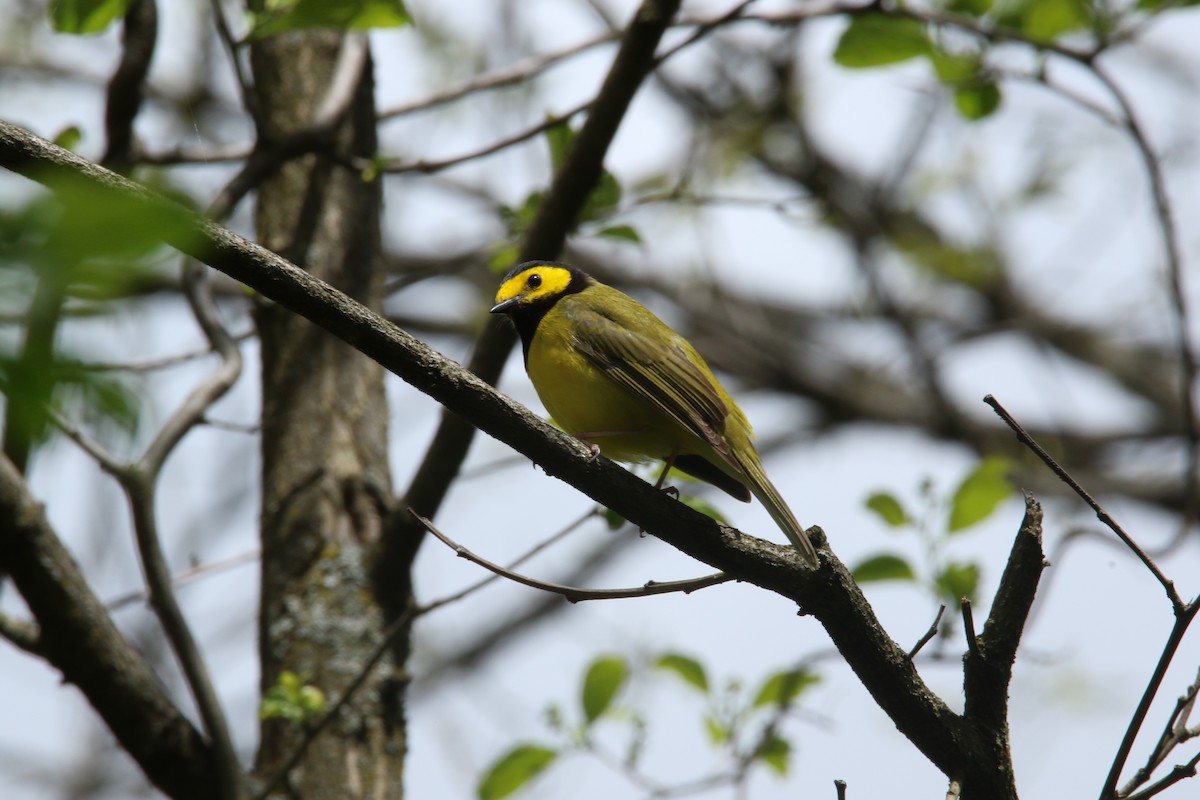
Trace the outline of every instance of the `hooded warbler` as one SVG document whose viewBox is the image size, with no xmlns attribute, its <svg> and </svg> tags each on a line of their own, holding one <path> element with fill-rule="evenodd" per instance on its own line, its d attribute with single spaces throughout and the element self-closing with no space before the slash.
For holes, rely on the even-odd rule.
<svg viewBox="0 0 1200 800">
<path fill-rule="evenodd" d="M 564 430 L 597 447 L 602 454 L 622 462 L 664 461 L 658 484 L 660 489 L 671 466 L 718 487 L 745 502 L 756 496 L 789 540 L 815 566 L 817 555 L 808 537 L 767 476 L 755 447 L 750 423 L 694 348 L 649 310 L 629 296 L 599 282 L 577 268 L 557 262 L 533 261 L 518 265 L 503 279 L 490 312 L 507 314 L 520 335 L 528 375 L 549 414 Z"/>
</svg>

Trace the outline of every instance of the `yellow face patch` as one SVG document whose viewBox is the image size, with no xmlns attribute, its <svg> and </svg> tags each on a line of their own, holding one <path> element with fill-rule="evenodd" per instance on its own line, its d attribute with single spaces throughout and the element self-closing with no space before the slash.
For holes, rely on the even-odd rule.
<svg viewBox="0 0 1200 800">
<path fill-rule="evenodd" d="M 511 277 L 500 286 L 495 299 L 497 305 L 517 297 L 521 305 L 533 303 L 541 299 L 549 298 L 564 293 L 571 281 L 571 274 L 566 268 L 549 265 L 534 265 Z"/>
</svg>

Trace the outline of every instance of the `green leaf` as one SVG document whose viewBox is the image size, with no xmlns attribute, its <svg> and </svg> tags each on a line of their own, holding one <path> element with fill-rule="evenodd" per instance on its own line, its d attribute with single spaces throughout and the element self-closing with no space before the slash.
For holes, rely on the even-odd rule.
<svg viewBox="0 0 1200 800">
<path fill-rule="evenodd" d="M 978 55 L 974 54 L 951 53 L 938 49 L 930 53 L 930 62 L 933 66 L 937 77 L 943 84 L 954 85 L 969 81 L 976 80 L 981 73 L 982 63 Z"/>
<path fill-rule="evenodd" d="M 140 419 L 138 397 L 122 380 L 101 374 L 84 363 L 52 353 L 47 357 L 14 356 L 0 353 L 0 390 L 8 406 L 8 419 L 15 432 L 32 447 L 47 440 L 52 431 L 50 423 L 52 409 L 63 411 L 69 417 L 81 417 L 93 423 L 107 423 L 127 434 L 135 433 Z"/>
<path fill-rule="evenodd" d="M 722 524 L 728 525 L 727 518 L 711 503 L 705 499 L 697 496 L 685 494 L 681 494 L 678 499 L 683 504 L 713 519 Z"/>
<path fill-rule="evenodd" d="M 307 718 L 312 718 L 320 714 L 324 711 L 326 704 L 325 696 L 319 688 L 311 685 L 307 685 L 300 688 L 298 695 L 298 704 Z"/>
<path fill-rule="evenodd" d="M 82 139 L 82 130 L 77 126 L 72 125 L 65 128 L 56 135 L 53 140 L 54 144 L 67 150 L 74 151 Z"/>
<path fill-rule="evenodd" d="M 545 135 L 550 151 L 552 168 L 556 172 L 562 167 L 575 140 L 576 133 L 567 122 L 562 122 L 547 129 Z"/>
<path fill-rule="evenodd" d="M 990 516 L 999 504 L 1012 494 L 1013 489 L 1007 476 L 1011 466 L 1009 459 L 998 457 L 988 457 L 981 461 L 956 489 L 951 502 L 948 525 L 948 533 L 956 533 L 974 525 Z"/>
<path fill-rule="evenodd" d="M 786 740 L 775 735 L 764 743 L 756 754 L 756 758 L 769 766 L 777 775 L 782 776 L 786 775 L 789 767 L 789 761 L 792 749 L 790 743 Z"/>
<path fill-rule="evenodd" d="M 1182 2 L 1176 2 L 1176 0 L 1138 0 L 1137 9 L 1155 11 L 1165 6 L 1169 3 L 1173 7 L 1188 7 L 1200 4 L 1200 0 L 1185 0 Z"/>
<path fill-rule="evenodd" d="M 968 120 L 975 121 L 982 119 L 990 115 L 999 107 L 1002 97 L 1000 90 L 994 82 L 986 82 L 976 86 L 964 87 L 955 90 L 954 95 L 955 106 L 961 115 Z"/>
<path fill-rule="evenodd" d="M 932 48 L 921 23 L 916 20 L 869 14 L 855 17 L 840 38 L 833 55 L 835 62 L 846 68 L 867 68 L 893 64 L 930 54 Z"/>
<path fill-rule="evenodd" d="M 628 677 L 628 667 L 624 659 L 618 656 L 604 656 L 593 661 L 586 672 L 581 695 L 581 702 L 587 724 L 591 724 L 610 707 L 613 700 Z"/>
<path fill-rule="evenodd" d="M 580 214 L 580 221 L 587 221 L 599 218 L 613 211 L 620 202 L 622 192 L 619 183 L 611 173 L 605 170 L 602 174 L 597 186 L 591 193 Z"/>
<path fill-rule="evenodd" d="M 946 10 L 950 12 L 964 14 L 972 16 L 979 17 L 987 13 L 992 8 L 992 0 L 951 0 L 947 3 Z"/>
<path fill-rule="evenodd" d="M 875 492 L 868 497 L 865 503 L 866 508 L 873 511 L 887 524 L 892 527 L 900 527 L 909 523 L 909 517 L 898 499 L 892 494 L 885 492 Z"/>
<path fill-rule="evenodd" d="M 609 530 L 615 531 L 622 527 L 627 521 L 616 512 L 606 507 L 603 512 L 603 518 L 605 523 Z"/>
<path fill-rule="evenodd" d="M 263 11 L 252 18 L 249 39 L 259 39 L 284 32 L 322 28 L 341 30 L 361 30 L 400 27 L 412 23 L 402 0 L 268 0 Z"/>
<path fill-rule="evenodd" d="M 618 204 L 622 195 L 621 188 L 615 177 L 605 169 L 596 186 L 592 191 L 579 215 L 579 221 L 584 222 L 600 218 L 612 211 Z M 545 135 L 550 152 L 552 169 L 557 173 L 566 161 L 577 136 L 577 132 L 564 122 L 546 129 Z M 612 230 L 618 230 L 624 226 L 615 226 Z M 622 238 L 630 238 L 626 235 Z M 638 236 L 633 232 L 634 237 Z"/>
<path fill-rule="evenodd" d="M 765 681 L 756 696 L 752 704 L 752 708 L 759 708 L 763 706 L 773 704 L 779 706 L 788 705 L 808 688 L 821 680 L 819 676 L 806 669 L 782 671 L 774 674 Z"/>
<path fill-rule="evenodd" d="M 970 563 L 950 562 L 935 579 L 935 589 L 938 595 L 952 603 L 957 603 L 964 597 L 973 602 L 976 598 L 981 572 L 977 564 Z"/>
<path fill-rule="evenodd" d="M 52 24 L 57 32 L 71 34 L 98 34 L 107 29 L 111 23 L 118 19 L 123 18 L 132 0 L 57 0 L 49 4 Z"/>
<path fill-rule="evenodd" d="M 706 715 L 704 718 L 705 727 L 711 743 L 719 745 L 729 740 L 730 736 L 730 731 L 728 727 L 724 725 L 711 715 Z"/>
<path fill-rule="evenodd" d="M 537 745 L 521 745 L 508 752 L 492 765 L 480 782 L 477 788 L 477 797 L 481 800 L 500 800 L 513 794 L 548 767 L 558 755 L 558 751 Z"/>
<path fill-rule="evenodd" d="M 1050 41 L 1067 32 L 1091 28 L 1091 19 L 1085 0 L 1035 0 L 1026 4 L 1022 27 L 1023 32 L 1032 39 Z"/>
<path fill-rule="evenodd" d="M 638 244 L 642 242 L 641 238 L 637 231 L 631 226 L 626 224 L 610 226 L 598 230 L 596 235 L 602 237 L 613 238 L 625 240 Z"/>
<path fill-rule="evenodd" d="M 852 577 L 859 583 L 876 582 L 892 580 L 914 581 L 916 577 L 911 565 L 902 557 L 891 554 L 881 554 L 865 559 L 852 569 Z"/>
<path fill-rule="evenodd" d="M 488 262 L 488 270 L 495 274 L 505 274 L 515 263 L 519 255 L 519 246 L 513 242 L 503 242 L 495 246 Z"/>
<path fill-rule="evenodd" d="M 933 275 L 974 288 L 983 289 L 993 286 L 1001 274 L 995 252 L 986 247 L 958 246 L 945 239 L 935 230 L 912 220 L 906 220 L 889 231 L 890 242 L 915 264 Z"/>
<path fill-rule="evenodd" d="M 45 257 L 59 264 L 75 266 L 84 262 L 96 263 L 100 259 L 110 259 L 122 262 L 120 270 L 104 264 L 106 280 L 119 282 L 123 280 L 124 262 L 145 258 L 161 250 L 164 241 L 179 246 L 196 237 L 191 221 L 179 206 L 169 201 L 138 199 L 119 195 L 83 181 L 67 177 L 48 180 L 47 184 L 55 193 L 54 203 L 58 209 L 57 219 L 48 233 Z"/>
<path fill-rule="evenodd" d="M 654 664 L 655 668 L 672 672 L 686 683 L 706 694 L 709 690 L 709 684 L 704 667 L 695 659 L 676 653 L 668 653 L 659 658 Z"/>
<path fill-rule="evenodd" d="M 262 698 L 259 715 L 262 720 L 278 718 L 297 723 L 303 723 L 320 715 L 325 710 L 325 696 L 316 686 L 307 685 L 292 671 L 283 671 L 275 685 L 269 688 Z"/>
</svg>

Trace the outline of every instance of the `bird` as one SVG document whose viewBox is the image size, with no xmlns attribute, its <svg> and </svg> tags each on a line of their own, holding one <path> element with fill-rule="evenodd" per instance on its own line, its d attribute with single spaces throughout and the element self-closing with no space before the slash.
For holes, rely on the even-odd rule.
<svg viewBox="0 0 1200 800">
<path fill-rule="evenodd" d="M 717 487 L 745 503 L 756 497 L 795 548 L 815 567 L 818 563 L 815 547 L 764 470 L 749 421 L 693 346 L 641 303 L 566 263 L 538 260 L 518 264 L 503 278 L 490 313 L 507 315 L 520 337 L 527 374 L 551 418 L 563 429 L 612 460 L 635 463 L 661 460 L 664 466 L 655 485 L 661 489 L 671 467 Z"/>
</svg>

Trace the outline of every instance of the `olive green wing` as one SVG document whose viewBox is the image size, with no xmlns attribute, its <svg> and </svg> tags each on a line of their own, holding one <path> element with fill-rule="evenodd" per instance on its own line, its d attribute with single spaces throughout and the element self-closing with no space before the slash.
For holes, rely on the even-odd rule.
<svg viewBox="0 0 1200 800">
<path fill-rule="evenodd" d="M 565 312 L 570 315 L 575 346 L 579 352 L 626 390 L 649 401 L 680 425 L 705 441 L 735 470 L 742 471 L 724 434 L 729 409 L 710 374 L 689 344 L 650 312 L 623 295 L 613 292 L 616 298 L 607 298 L 605 303 L 574 304 Z"/>
</svg>

